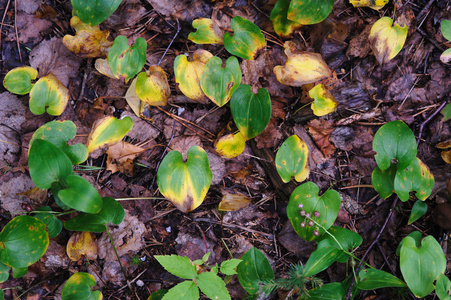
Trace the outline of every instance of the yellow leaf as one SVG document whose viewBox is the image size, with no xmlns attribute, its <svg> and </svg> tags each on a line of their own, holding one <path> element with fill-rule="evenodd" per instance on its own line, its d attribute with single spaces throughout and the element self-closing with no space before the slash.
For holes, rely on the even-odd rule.
<svg viewBox="0 0 451 300">
<path fill-rule="evenodd" d="M 317 116 L 323 116 L 333 112 L 336 108 L 338 104 L 336 100 L 330 91 L 323 84 L 319 84 L 309 90 L 309 96 L 314 99 L 314 101 L 311 106 L 314 114 Z"/>
<path fill-rule="evenodd" d="M 97 245 L 94 234 L 90 232 L 74 232 L 68 242 L 66 247 L 66 251 L 69 258 L 73 261 L 77 261 L 84 256 L 89 260 L 93 260 L 97 258 Z"/>
<path fill-rule="evenodd" d="M 300 86 L 318 81 L 332 76 L 332 72 L 322 58 L 320 54 L 310 52 L 292 53 L 293 45 L 289 42 L 285 42 L 285 52 L 288 58 L 284 66 L 275 66 L 273 70 L 277 78 L 277 80 L 283 84 L 293 86 Z"/>
<path fill-rule="evenodd" d="M 225 158 L 231 158 L 235 157 L 239 155 L 244 151 L 246 139 L 242 133 L 239 131 L 234 134 L 229 134 L 222 137 L 218 140 L 215 146 L 215 151 L 220 155 Z"/>
<path fill-rule="evenodd" d="M 82 22 L 77 16 L 73 16 L 70 21 L 70 25 L 74 28 L 76 32 L 75 36 L 67 35 L 63 37 L 63 43 L 67 49 L 83 58 L 106 57 L 108 50 L 111 46 L 112 42 L 107 40 L 109 35 L 109 31 L 101 31 L 99 26 L 91 26 Z"/>
<path fill-rule="evenodd" d="M 379 10 L 385 6 L 388 2 L 388 0 L 349 0 L 350 4 L 351 4 L 355 7 L 369 7 L 375 10 Z"/>
<path fill-rule="evenodd" d="M 251 199 L 247 197 L 247 196 L 241 193 L 233 193 L 233 194 L 226 191 L 223 191 L 223 196 L 221 202 L 219 203 L 218 210 L 221 211 L 235 211 L 244 208 L 250 204 L 251 200 Z"/>
<path fill-rule="evenodd" d="M 149 67 L 148 71 L 139 73 L 136 80 L 135 92 L 137 96 L 143 101 L 153 106 L 163 106 L 167 105 L 167 101 L 170 95 L 170 90 L 166 73 L 165 74 L 164 70 L 160 67 L 156 65 Z"/>
<path fill-rule="evenodd" d="M 402 27 L 397 24 L 393 26 L 393 20 L 388 17 L 383 17 L 375 22 L 371 29 L 369 37 L 369 42 L 374 54 L 380 65 L 382 65 L 390 60 L 396 56 L 402 49 L 407 37 L 408 29 L 406 25 Z"/>
<path fill-rule="evenodd" d="M 140 155 L 145 149 L 126 142 L 125 141 L 121 141 L 109 147 L 106 153 L 108 155 L 106 163 L 107 168 L 105 168 L 113 173 L 119 171 L 128 176 L 133 176 L 133 159 Z"/>
<path fill-rule="evenodd" d="M 112 116 L 108 116 L 96 121 L 93 125 L 92 129 L 88 136 L 87 140 L 87 144 L 88 152 L 90 153 L 99 148 L 105 145 L 110 145 L 120 141 L 133 127 L 133 122 L 130 117 L 126 117 L 122 119 L 118 119 Z"/>
</svg>

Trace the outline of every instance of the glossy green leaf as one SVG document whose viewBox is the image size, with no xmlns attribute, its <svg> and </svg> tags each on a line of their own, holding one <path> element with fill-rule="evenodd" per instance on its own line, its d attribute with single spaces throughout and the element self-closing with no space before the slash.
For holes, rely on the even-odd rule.
<svg viewBox="0 0 451 300">
<path fill-rule="evenodd" d="M 180 210 L 186 213 L 198 207 L 203 201 L 207 193 L 211 183 L 212 175 L 207 154 L 204 149 L 198 146 L 193 146 L 188 150 L 186 162 L 183 161 L 182 153 L 174 150 L 168 153 L 163 159 L 157 172 L 157 183 L 161 193 L 164 197 L 170 201 Z"/>
<path fill-rule="evenodd" d="M 152 293 L 148 298 L 147 300 L 162 300 L 164 296 L 168 291 L 167 289 L 161 289 L 157 291 Z"/>
<path fill-rule="evenodd" d="M 244 151 L 245 147 L 246 139 L 244 135 L 239 131 L 234 134 L 233 133 L 223 136 L 216 142 L 215 147 L 215 151 L 220 155 L 225 158 L 233 158 L 239 155 Z"/>
<path fill-rule="evenodd" d="M 92 129 L 87 139 L 87 148 L 90 153 L 99 148 L 105 145 L 110 145 L 115 143 L 121 141 L 126 134 L 133 128 L 133 120 L 127 116 L 121 119 L 118 119 L 112 116 L 107 116 L 94 122 Z"/>
<path fill-rule="evenodd" d="M 451 300 L 451 282 L 449 278 L 445 275 L 444 274 L 440 274 L 436 283 L 435 291 L 440 300 Z"/>
<path fill-rule="evenodd" d="M 4 78 L 3 83 L 4 87 L 10 92 L 15 94 L 24 95 L 30 92 L 34 84 L 33 82 L 37 77 L 38 72 L 34 68 L 27 66 L 23 67 L 18 67 L 13 69 L 8 72 Z"/>
<path fill-rule="evenodd" d="M 231 259 L 229 260 L 223 261 L 220 266 L 220 272 L 226 275 L 233 275 L 237 274 L 236 270 L 237 266 L 243 261 L 240 259 Z"/>
<path fill-rule="evenodd" d="M 61 295 L 61 300 L 78 300 L 82 299 L 91 300 L 100 300 L 104 297 L 100 291 L 92 291 L 92 287 L 96 286 L 96 281 L 93 275 L 87 273 L 79 272 L 72 275 L 66 282 L 63 287 Z"/>
<path fill-rule="evenodd" d="M 74 11 L 74 15 L 78 16 L 83 22 L 88 24 L 94 26 L 99 24 L 108 18 L 118 7 L 121 4 L 122 0 L 93 0 L 89 1 L 83 0 L 71 0 L 72 6 Z"/>
<path fill-rule="evenodd" d="M 55 215 L 51 213 L 47 213 L 47 212 L 51 212 L 52 210 L 49 206 L 45 206 L 37 209 L 37 211 L 42 211 L 42 213 L 38 213 L 34 215 L 34 217 L 42 221 L 47 227 L 48 234 L 50 239 L 56 237 L 61 232 L 63 224 L 62 223 Z"/>
<path fill-rule="evenodd" d="M 316 288 L 312 289 L 308 291 L 308 295 L 302 295 L 300 299 L 305 300 L 342 300 L 346 299 L 346 295 L 347 291 L 341 282 L 334 282 L 332 283 L 328 283 Z"/>
<path fill-rule="evenodd" d="M 328 190 L 321 196 L 318 195 L 319 189 L 315 183 L 311 182 L 306 182 L 295 189 L 291 195 L 287 208 L 287 215 L 296 233 L 302 238 L 307 241 L 311 241 L 319 237 L 325 233 L 324 229 L 329 229 L 335 221 L 337 217 L 341 202 L 340 195 L 334 190 Z M 313 220 L 320 224 L 323 228 L 322 228 L 315 224 L 309 223 L 310 220 L 305 217 L 310 216 L 312 220 Z M 306 216 L 302 216 L 302 212 L 304 212 Z"/>
<path fill-rule="evenodd" d="M 154 255 L 155 259 L 162 265 L 164 269 L 172 274 L 181 278 L 188 279 L 192 279 L 196 278 L 197 274 L 197 270 L 195 265 L 193 265 L 189 258 L 176 255 Z"/>
<path fill-rule="evenodd" d="M 420 218 L 427 212 L 428 206 L 426 203 L 420 200 L 417 200 L 413 206 L 412 209 L 411 213 L 409 217 L 408 224 L 406 225 L 410 225 L 411 224 Z"/>
<path fill-rule="evenodd" d="M 334 4 L 334 0 L 324 0 L 320 1 L 316 0 L 292 0 L 290 4 L 287 16 L 288 20 L 302 24 L 307 25 L 319 23 L 327 18 L 327 17 L 331 12 Z"/>
<path fill-rule="evenodd" d="M 242 75 L 239 63 L 236 57 L 232 56 L 227 59 L 224 69 L 222 66 L 222 60 L 218 57 L 214 56 L 205 64 L 200 82 L 202 90 L 207 97 L 217 105 L 221 107 L 227 103 L 236 89 L 238 88 L 241 83 L 241 79 Z"/>
<path fill-rule="evenodd" d="M 372 268 L 363 269 L 359 272 L 358 277 L 358 281 L 355 286 L 361 290 L 372 290 L 380 288 L 392 287 L 396 287 L 401 288 L 407 287 L 406 283 L 391 274 L 384 271 Z"/>
<path fill-rule="evenodd" d="M 314 99 L 314 101 L 311 106 L 314 114 L 317 116 L 322 116 L 326 115 L 335 111 L 338 105 L 338 103 L 335 98 L 330 91 L 326 88 L 324 84 L 316 84 L 313 88 L 309 90 L 309 96 Z"/>
<path fill-rule="evenodd" d="M 31 178 L 33 182 L 38 188 L 45 189 L 49 189 L 54 182 L 58 182 L 65 179 L 69 175 L 73 173 L 72 168 L 72 164 L 69 158 L 64 153 L 64 152 L 48 141 L 37 139 L 30 148 L 28 158 L 28 164 Z"/>
<path fill-rule="evenodd" d="M 108 53 L 108 64 L 113 75 L 117 78 L 124 81 L 126 83 L 137 74 L 141 71 L 145 64 L 146 60 L 147 43 L 145 39 L 140 37 L 136 39 L 133 46 L 128 46 L 127 39 L 125 36 L 117 36 L 114 41 L 113 44 Z"/>
<path fill-rule="evenodd" d="M 413 236 L 408 236 L 403 239 L 403 243 L 400 250 L 400 266 L 404 279 L 412 293 L 417 297 L 424 297 L 432 292 L 435 288 L 433 283 L 437 280 L 440 274 L 443 274 L 446 268 L 446 258 L 440 245 L 433 236 L 427 236 L 422 240 L 416 240 Z"/>
<path fill-rule="evenodd" d="M 72 231 L 104 232 L 106 230 L 106 226 L 110 223 L 117 225 L 121 223 L 125 216 L 125 212 L 122 206 L 119 202 L 112 198 L 108 197 L 105 197 L 101 199 L 103 203 L 102 208 L 97 214 L 86 213 L 82 213 L 64 223 L 65 229 Z"/>
<path fill-rule="evenodd" d="M 102 207 L 102 198 L 94 187 L 84 178 L 74 174 L 75 175 L 69 175 L 65 180 L 68 187 L 60 190 L 59 189 L 58 196 L 63 203 L 72 208 L 84 212 L 94 214 L 98 213 Z"/>
<path fill-rule="evenodd" d="M 20 278 L 24 276 L 28 273 L 28 267 L 20 268 L 14 268 L 13 266 L 12 271 L 13 275 L 12 273 L 14 279 Z"/>
<path fill-rule="evenodd" d="M 324 243 L 319 243 L 317 249 L 313 252 L 311 254 L 309 258 L 304 267 L 304 271 L 303 276 L 311 276 L 315 275 L 331 266 L 335 262 L 337 261 L 337 257 L 342 253 L 342 250 L 336 248 L 331 246 L 328 242 L 322 242 Z"/>
<path fill-rule="evenodd" d="M 397 170 L 408 167 L 414 160 L 417 154 L 417 149 L 415 137 L 413 133 L 407 125 L 402 121 L 398 120 L 387 123 L 380 128 L 376 133 L 373 140 L 373 148 L 377 153 L 375 156 L 376 162 L 380 169 L 385 170 L 391 166 L 392 159 L 397 161 Z"/>
<path fill-rule="evenodd" d="M 441 23 L 441 27 L 440 25 L 442 35 L 449 41 L 451 41 L 451 20 L 442 20 Z"/>
<path fill-rule="evenodd" d="M 297 135 L 293 135 L 286 139 L 283 143 L 277 152 L 275 160 L 277 171 L 280 176 L 285 183 L 289 182 L 294 175 L 296 182 L 301 182 L 307 178 L 309 174 L 308 159 L 308 148 L 305 142 L 300 139 Z"/>
<path fill-rule="evenodd" d="M 401 200 L 405 201 L 409 200 L 410 192 L 416 191 L 415 195 L 418 199 L 423 201 L 427 199 L 430 195 L 434 186 L 434 178 L 428 167 L 419 159 L 415 158 L 412 164 L 405 168 L 401 169 L 398 167 L 394 183 L 394 187 L 395 191 Z"/>
<path fill-rule="evenodd" d="M 402 27 L 397 24 L 393 25 L 393 20 L 389 17 L 383 17 L 376 21 L 373 25 L 371 29 L 370 34 L 368 38 L 369 42 L 374 54 L 380 65 L 382 65 L 387 62 L 393 58 L 401 51 L 407 37 L 408 31 L 407 25 Z"/>
<path fill-rule="evenodd" d="M 251 90 L 251 86 L 242 83 L 233 94 L 231 99 L 230 106 L 234 121 L 241 133 L 248 139 L 253 138 L 261 133 L 266 127 L 269 122 L 271 115 L 271 101 L 270 96 L 267 90 L 261 87 L 255 95 Z"/>
<path fill-rule="evenodd" d="M 185 281 L 178 284 L 172 288 L 163 296 L 162 300 L 195 300 L 199 299 L 199 290 L 195 283 L 192 281 Z"/>
<path fill-rule="evenodd" d="M 227 31 L 224 35 L 224 46 L 227 51 L 233 55 L 237 56 L 244 59 L 251 60 L 255 59 L 257 55 L 266 45 L 264 36 L 261 31 L 259 27 L 250 21 L 239 16 L 234 16 L 231 22 L 231 27 L 234 32 L 232 36 Z"/>
<path fill-rule="evenodd" d="M 9 270 L 12 268 L 0 262 L 0 283 L 2 283 L 9 279 Z"/>
<path fill-rule="evenodd" d="M 213 272 L 205 272 L 199 274 L 196 279 L 196 282 L 199 288 L 208 298 L 213 299 L 220 299 L 227 300 L 231 299 L 227 289 L 224 281 Z"/>
<path fill-rule="evenodd" d="M 197 44 L 223 44 L 223 32 L 219 27 L 212 19 L 206 18 L 201 18 L 193 20 L 192 25 L 196 30 L 196 32 L 192 32 L 188 34 L 188 39 Z"/>
<path fill-rule="evenodd" d="M 373 187 L 379 194 L 381 198 L 385 199 L 392 195 L 394 191 L 394 183 L 397 170 L 396 164 L 392 164 L 387 170 L 381 170 L 378 166 L 373 170 L 371 179 Z"/>
<path fill-rule="evenodd" d="M 16 217 L 6 224 L 0 234 L 0 261 L 5 265 L 16 268 L 24 268 L 29 266 L 34 263 L 42 257 L 46 251 L 49 244 L 49 239 L 45 224 L 41 221 L 35 218 L 24 215 Z"/>
<path fill-rule="evenodd" d="M 38 115 L 42 114 L 47 111 L 48 114 L 55 116 L 61 115 L 67 105 L 69 98 L 69 91 L 53 74 L 49 73 L 49 74 L 45 76 L 40 78 L 32 88 L 30 94 L 29 106 L 32 113 Z"/>
<path fill-rule="evenodd" d="M 260 288 L 260 284 L 267 282 L 274 279 L 274 274 L 268 260 L 262 252 L 253 246 L 252 248 L 245 253 L 241 258 L 242 262 L 237 267 L 238 278 L 241 285 L 249 294 L 253 295 L 257 294 Z"/>
<path fill-rule="evenodd" d="M 270 19 L 272 22 L 274 30 L 281 38 L 287 38 L 291 36 L 294 30 L 301 27 L 302 24 L 288 20 L 287 17 L 290 1 L 288 0 L 278 0 L 272 11 L 271 10 Z"/>
<path fill-rule="evenodd" d="M 171 93 L 166 73 L 164 71 L 160 66 L 150 66 L 148 71 L 139 73 L 137 77 L 136 82 L 135 91 L 137 96 L 143 101 L 153 106 L 163 106 L 167 105 L 167 101 Z"/>
<path fill-rule="evenodd" d="M 30 144 L 30 148 L 35 139 L 42 139 L 50 142 L 56 146 L 64 152 L 68 156 L 71 161 L 73 165 L 79 164 L 85 161 L 88 157 L 88 151 L 85 145 L 78 143 L 74 145 L 68 145 L 67 142 L 75 137 L 77 130 L 75 125 L 72 121 L 67 120 L 63 121 L 52 121 L 45 124 L 38 128 L 33 135 Z"/>
<path fill-rule="evenodd" d="M 357 233 L 348 229 L 336 226 L 329 227 L 329 234 L 322 235 L 317 241 L 318 242 L 328 241 L 328 244 L 336 248 L 341 250 L 345 249 L 347 250 L 356 248 L 362 244 L 363 240 L 361 236 Z M 335 237 L 336 238 L 332 238 L 331 235 Z M 343 263 L 344 261 L 339 260 Z M 337 240 L 339 243 L 338 245 Z"/>
</svg>

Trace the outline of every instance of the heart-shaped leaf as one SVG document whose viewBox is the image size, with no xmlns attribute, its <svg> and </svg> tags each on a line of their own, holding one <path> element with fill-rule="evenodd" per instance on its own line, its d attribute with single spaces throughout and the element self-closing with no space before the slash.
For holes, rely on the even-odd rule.
<svg viewBox="0 0 451 300">
<path fill-rule="evenodd" d="M 98 249 L 96 240 L 94 234 L 90 232 L 74 232 L 71 236 L 67 243 L 66 248 L 66 252 L 71 261 L 79 261 L 84 257 L 89 260 L 95 260 L 98 255 Z"/>
<path fill-rule="evenodd" d="M 396 56 L 402 49 L 407 37 L 408 29 L 406 25 L 402 27 L 397 24 L 393 26 L 393 20 L 389 17 L 383 17 L 375 22 L 371 29 L 369 37 L 369 42 L 374 54 L 380 65 L 382 65 L 390 60 Z"/>
<path fill-rule="evenodd" d="M 277 152 L 275 160 L 277 171 L 280 176 L 285 183 L 289 182 L 294 175 L 296 182 L 301 182 L 307 178 L 309 174 L 308 159 L 308 149 L 306 143 L 300 139 L 297 135 L 293 135 L 286 139 L 283 143 Z"/>
<path fill-rule="evenodd" d="M 391 166 L 392 160 L 396 160 L 398 170 L 405 168 L 412 164 L 417 154 L 417 149 L 415 137 L 411 130 L 403 121 L 398 120 L 387 123 L 380 128 L 376 133 L 373 140 L 373 148 L 377 153 L 375 159 L 377 164 L 381 170 L 386 170 Z"/>
<path fill-rule="evenodd" d="M 202 90 L 207 97 L 217 105 L 221 107 L 227 103 L 230 99 L 235 90 L 240 86 L 242 74 L 239 63 L 236 57 L 233 56 L 228 58 L 223 69 L 222 66 L 222 61 L 219 57 L 213 56 L 205 65 L 200 82 Z"/>
<path fill-rule="evenodd" d="M 150 66 L 148 71 L 139 73 L 137 77 L 136 82 L 135 91 L 137 96 L 143 101 L 153 106 L 163 106 L 167 105 L 167 101 L 171 93 L 166 73 L 164 71 L 161 67 L 157 66 Z"/>
<path fill-rule="evenodd" d="M 392 164 L 387 170 L 381 170 L 378 166 L 373 170 L 371 179 L 373 187 L 379 194 L 381 198 L 385 199 L 392 195 L 394 191 L 394 183 L 397 169 L 396 164 Z"/>
<path fill-rule="evenodd" d="M 61 300 L 76 300 L 83 299 L 96 300 L 100 300 L 104 297 L 100 291 L 92 291 L 91 287 L 93 287 L 96 285 L 96 281 L 93 275 L 86 273 L 82 272 L 78 272 L 71 276 L 64 285 L 61 295 Z"/>
<path fill-rule="evenodd" d="M 290 5 L 290 0 L 278 0 L 276 4 L 271 12 L 270 19 L 272 22 L 274 30 L 280 37 L 285 38 L 292 36 L 293 31 L 302 26 L 302 24 L 292 21 L 287 19 L 288 10 Z"/>
<path fill-rule="evenodd" d="M 38 213 L 34 215 L 35 218 L 41 220 L 47 227 L 48 234 L 50 239 L 55 237 L 58 236 L 62 229 L 63 224 L 62 223 L 54 214 L 50 213 L 52 210 L 49 206 L 45 206 L 37 209 L 37 211 L 42 211 L 42 213 Z"/>
<path fill-rule="evenodd" d="M 30 109 L 32 113 L 38 115 L 42 114 L 47 111 L 48 114 L 56 116 L 61 115 L 67 105 L 69 98 L 69 91 L 52 73 L 40 78 L 33 87 L 30 92 L 30 99 L 29 103 Z"/>
<path fill-rule="evenodd" d="M 200 290 L 210 299 L 219 299 L 230 300 L 231 298 L 227 289 L 225 283 L 216 273 L 212 272 L 204 272 L 197 275 L 196 282 Z"/>
<path fill-rule="evenodd" d="M 38 188 L 45 189 L 49 189 L 53 183 L 63 180 L 69 175 L 73 173 L 72 168 L 72 164 L 70 160 L 64 152 L 51 143 L 45 140 L 36 139 L 30 148 L 28 158 L 28 164 L 30 172 L 30 176 L 33 182 Z"/>
<path fill-rule="evenodd" d="M 92 129 L 87 139 L 87 148 L 90 153 L 99 148 L 105 145 L 110 145 L 120 141 L 133 127 L 133 120 L 128 116 L 121 119 L 118 119 L 112 116 L 107 116 L 103 118 L 94 122 Z"/>
<path fill-rule="evenodd" d="M 223 32 L 219 27 L 212 19 L 206 18 L 201 18 L 193 20 L 192 25 L 196 30 L 196 32 L 192 32 L 188 34 L 188 39 L 197 44 L 223 44 Z"/>
<path fill-rule="evenodd" d="M 73 165 L 79 164 L 85 161 L 88 157 L 88 152 L 87 147 L 80 143 L 73 145 L 68 145 L 67 142 L 75 137 L 77 130 L 76 125 L 71 121 L 68 120 L 64 121 L 52 121 L 45 124 L 38 128 L 33 135 L 30 144 L 30 148 L 36 139 L 42 139 L 50 142 L 56 146 L 64 152 L 68 156 L 71 161 Z"/>
<path fill-rule="evenodd" d="M 446 257 L 440 245 L 433 236 L 427 236 L 420 242 L 420 238 L 416 240 L 416 236 L 408 236 L 403 239 L 400 251 L 400 267 L 405 281 L 414 295 L 419 298 L 424 297 L 431 293 L 434 289 L 434 281 L 438 279 L 439 275 L 444 273 L 446 266 Z"/>
<path fill-rule="evenodd" d="M 157 173 L 157 183 L 162 195 L 170 201 L 180 210 L 186 213 L 198 207 L 203 201 L 207 193 L 211 183 L 212 175 L 207 154 L 204 149 L 198 146 L 193 146 L 188 150 L 186 162 L 184 162 L 181 152 L 173 150 L 166 155 L 161 163 Z"/>
<path fill-rule="evenodd" d="M 273 279 L 274 279 L 274 273 L 268 260 L 262 252 L 253 246 L 252 248 L 245 253 L 241 258 L 242 262 L 237 267 L 238 278 L 241 285 L 250 295 L 254 295 L 258 293 L 261 283 L 266 283 Z"/>
<path fill-rule="evenodd" d="M 412 209 L 407 225 L 409 225 L 411 224 L 420 218 L 427 212 L 428 206 L 426 203 L 420 200 L 417 200 L 413 206 Z"/>
<path fill-rule="evenodd" d="M 129 46 L 126 36 L 117 36 L 114 41 L 108 53 L 108 64 L 113 75 L 117 78 L 124 81 L 126 83 L 137 74 L 141 71 L 145 64 L 146 60 L 147 43 L 145 39 L 140 37 L 137 38 L 133 46 Z"/>
<path fill-rule="evenodd" d="M 24 215 L 16 217 L 6 224 L 0 234 L 0 261 L 5 265 L 16 268 L 25 268 L 34 263 L 42 257 L 46 251 L 49 244 L 49 239 L 45 224 L 41 221 L 29 216 Z"/>
<path fill-rule="evenodd" d="M 361 290 L 372 290 L 380 288 L 392 287 L 396 287 L 401 288 L 407 287 L 406 283 L 391 274 L 384 271 L 372 268 L 362 269 L 358 275 L 358 279 L 357 283 L 355 287 Z"/>
<path fill-rule="evenodd" d="M 319 23 L 327 18 L 327 17 L 331 12 L 334 4 L 334 0 L 324 0 L 320 1 L 314 0 L 292 0 L 289 7 L 287 18 L 291 21 L 306 25 L 314 24 Z"/>
<path fill-rule="evenodd" d="M 311 106 L 314 114 L 317 116 L 323 116 L 328 114 L 334 112 L 338 105 L 338 104 L 331 92 L 326 88 L 324 84 L 317 84 L 313 88 L 309 90 L 309 96 L 314 99 L 314 101 Z"/>
<path fill-rule="evenodd" d="M 107 224 L 112 223 L 118 225 L 121 223 L 125 216 L 125 212 L 121 204 L 114 199 L 107 197 L 102 198 L 103 203 L 102 208 L 99 213 L 95 214 L 86 213 L 82 213 L 64 223 L 65 229 L 73 231 L 103 232 L 106 230 Z"/>
<path fill-rule="evenodd" d="M 78 16 L 83 22 L 88 24 L 92 26 L 98 25 L 109 17 L 118 7 L 121 4 L 122 0 L 93 0 L 89 1 L 81 0 L 71 0 L 72 6 L 74 11 L 74 15 Z"/>
<path fill-rule="evenodd" d="M 164 269 L 172 274 L 185 279 L 192 279 L 196 278 L 197 274 L 197 270 L 195 265 L 193 265 L 189 258 L 176 255 L 154 255 L 155 259 L 162 265 Z"/>
<path fill-rule="evenodd" d="M 227 32 L 225 33 L 223 38 L 224 42 L 224 46 L 227 51 L 233 55 L 237 56 L 244 59 L 251 60 L 255 59 L 256 55 L 266 46 L 265 38 L 261 31 L 259 27 L 250 21 L 239 16 L 234 16 L 231 22 L 231 27 L 234 32 L 232 36 Z"/>
<path fill-rule="evenodd" d="M 244 151 L 246 139 L 242 133 L 239 131 L 234 134 L 230 134 L 223 136 L 219 139 L 215 145 L 215 151 L 220 155 L 225 158 L 233 158 L 239 155 Z"/>
<path fill-rule="evenodd" d="M 302 238 L 307 241 L 311 241 L 319 237 L 325 233 L 324 229 L 329 229 L 332 225 L 337 217 L 341 202 L 340 194 L 334 190 L 328 190 L 321 196 L 318 195 L 319 189 L 315 183 L 311 182 L 306 182 L 295 189 L 291 195 L 287 208 L 287 215 L 296 233 Z M 313 222 L 313 219 L 317 223 L 323 227 L 320 227 Z"/>
<path fill-rule="evenodd" d="M 89 213 L 94 214 L 98 213 L 102 207 L 102 201 L 101 197 L 95 188 L 85 179 L 77 175 L 69 175 L 65 180 L 67 184 L 67 188 L 59 190 L 58 195 L 59 198 L 63 203 L 72 208 L 80 211 Z"/>
<path fill-rule="evenodd" d="M 238 88 L 233 94 L 231 99 L 230 106 L 234 121 L 238 128 L 247 140 L 253 138 L 262 132 L 266 127 L 269 122 L 271 115 L 271 101 L 270 96 L 267 90 L 261 87 L 256 94 L 252 93 L 250 85 L 242 84 Z"/>
<path fill-rule="evenodd" d="M 427 199 L 431 193 L 434 186 L 434 178 L 429 169 L 419 158 L 415 158 L 412 164 L 407 167 L 402 169 L 398 168 L 394 182 L 394 187 L 395 191 L 401 200 L 405 201 L 409 200 L 410 192 L 416 191 L 415 195 L 418 199 L 423 201 Z"/>
<path fill-rule="evenodd" d="M 449 278 L 445 275 L 444 274 L 440 274 L 436 283 L 435 291 L 440 300 L 451 300 L 451 282 Z"/>
<path fill-rule="evenodd" d="M 385 6 L 388 2 L 390 0 L 349 0 L 350 4 L 351 4 L 355 7 L 369 7 L 375 10 L 379 10 Z"/>
<path fill-rule="evenodd" d="M 174 73 L 176 82 L 181 92 L 187 97 L 193 100 L 198 101 L 202 100 L 205 97 L 200 84 L 202 74 L 204 70 L 204 66 L 213 55 L 209 52 L 202 49 L 198 49 L 193 53 L 193 57 L 192 61 L 188 61 L 187 57 L 184 55 L 179 55 L 175 58 L 174 63 Z"/>
<path fill-rule="evenodd" d="M 15 94 L 24 95 L 30 92 L 34 84 L 33 82 L 37 77 L 38 72 L 34 68 L 27 66 L 23 67 L 18 67 L 13 69 L 8 72 L 4 78 L 3 83 L 4 87 L 10 92 Z"/>
</svg>

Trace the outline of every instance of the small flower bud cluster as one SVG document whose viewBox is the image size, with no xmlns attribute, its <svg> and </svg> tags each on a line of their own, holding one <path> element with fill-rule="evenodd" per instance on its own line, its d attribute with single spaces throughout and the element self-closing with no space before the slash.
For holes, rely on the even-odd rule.
<svg viewBox="0 0 451 300">
<path fill-rule="evenodd" d="M 298 206 L 300 210 L 299 212 L 300 216 L 307 218 L 305 219 L 310 219 L 307 223 L 305 222 L 301 222 L 300 225 L 301 228 L 305 228 L 307 226 L 311 227 L 314 226 L 315 222 L 311 219 L 311 214 L 306 212 L 303 208 L 304 206 L 301 202 Z M 315 211 L 312 215 L 316 218 L 320 217 L 320 213 L 319 211 Z M 319 231 L 316 229 L 312 231 L 314 235 L 317 236 L 319 235 Z"/>
</svg>

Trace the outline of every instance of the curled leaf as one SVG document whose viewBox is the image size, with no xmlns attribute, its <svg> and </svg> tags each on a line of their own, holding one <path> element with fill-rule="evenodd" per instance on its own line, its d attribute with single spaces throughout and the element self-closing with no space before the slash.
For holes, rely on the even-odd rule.
<svg viewBox="0 0 451 300">
<path fill-rule="evenodd" d="M 375 10 L 379 10 L 385 6 L 388 2 L 390 0 L 349 0 L 350 4 L 351 4 L 355 7 L 369 7 Z"/>
<path fill-rule="evenodd" d="M 84 255 L 88 260 L 93 260 L 97 258 L 97 245 L 94 234 L 91 232 L 74 232 L 67 243 L 66 250 L 67 254 L 71 261 L 79 261 Z"/>
<path fill-rule="evenodd" d="M 219 27 L 212 19 L 206 18 L 201 18 L 193 20 L 192 24 L 193 28 L 194 28 L 198 31 L 189 33 L 188 39 L 197 44 L 224 44 L 223 39 L 223 32 Z"/>
<path fill-rule="evenodd" d="M 115 143 L 119 141 L 131 130 L 133 126 L 133 122 L 130 117 L 126 117 L 122 119 L 118 119 L 112 116 L 108 116 L 96 121 L 93 125 L 92 129 L 87 139 L 87 146 L 89 153 L 90 153 L 106 144 L 110 145 Z"/>
<path fill-rule="evenodd" d="M 328 114 L 334 112 L 338 104 L 331 92 L 322 84 L 318 84 L 309 91 L 309 96 L 314 99 L 312 106 L 313 113 L 317 116 L 323 116 Z"/>
<path fill-rule="evenodd" d="M 33 87 L 30 92 L 30 109 L 32 113 L 38 115 L 43 114 L 46 110 L 48 114 L 56 116 L 61 115 L 67 105 L 69 98 L 69 91 L 52 73 L 40 78 Z"/>
<path fill-rule="evenodd" d="M 369 42 L 374 54 L 380 65 L 382 65 L 390 60 L 396 56 L 402 49 L 407 37 L 408 29 L 406 25 L 402 27 L 397 24 L 393 26 L 393 20 L 389 17 L 383 17 L 375 22 L 372 27 L 370 33 L 369 38 Z"/>
<path fill-rule="evenodd" d="M 219 139 L 215 145 L 215 151 L 220 155 L 225 158 L 233 158 L 239 155 L 244 151 L 246 139 L 242 133 L 239 131 L 234 134 L 229 134 L 224 136 Z"/>
<path fill-rule="evenodd" d="M 301 182 L 307 178 L 309 173 L 308 163 L 308 149 L 306 143 L 300 139 L 297 135 L 293 135 L 283 142 L 277 153 L 275 161 L 277 170 L 282 179 L 285 183 L 289 182 L 294 175 L 296 182 Z"/>
<path fill-rule="evenodd" d="M 155 65 L 149 67 L 148 71 L 139 73 L 137 77 L 136 82 L 135 91 L 137 96 L 143 101 L 153 106 L 165 106 L 170 95 L 170 90 L 167 75 L 161 67 Z"/>
<path fill-rule="evenodd" d="M 264 48 L 266 43 L 264 36 L 261 31 L 259 27 L 250 21 L 239 16 L 234 16 L 231 22 L 231 27 L 234 32 L 232 36 L 227 31 L 224 35 L 224 46 L 227 51 L 233 55 L 237 56 L 244 59 L 251 60 L 255 59 L 258 53 Z"/>
<path fill-rule="evenodd" d="M 18 67 L 11 70 L 7 73 L 4 79 L 3 84 L 4 86 L 9 92 L 20 95 L 24 95 L 30 92 L 34 84 L 33 82 L 36 78 L 38 73 L 34 68 L 27 66 L 23 67 Z"/>
</svg>

